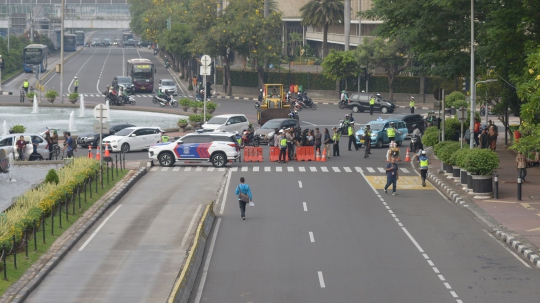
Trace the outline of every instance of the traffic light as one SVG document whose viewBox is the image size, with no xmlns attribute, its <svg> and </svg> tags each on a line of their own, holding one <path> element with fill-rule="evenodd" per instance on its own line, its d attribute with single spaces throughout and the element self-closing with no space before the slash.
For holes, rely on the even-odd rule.
<svg viewBox="0 0 540 303">
<path fill-rule="evenodd" d="M 211 66 L 211 74 L 214 74 L 214 61 L 212 61 Z"/>
<path fill-rule="evenodd" d="M 4 60 L 0 54 L 0 69 L 3 69 L 4 67 Z"/>
<path fill-rule="evenodd" d="M 463 91 L 469 91 L 470 89 L 470 83 L 468 78 L 466 77 L 464 77 L 463 80 Z"/>
<path fill-rule="evenodd" d="M 436 122 L 438 130 L 439 129 L 441 129 L 441 123 L 442 119 L 439 117 L 437 117 L 435 122 Z"/>
<path fill-rule="evenodd" d="M 170 30 L 171 30 L 171 17 L 168 17 L 167 22 L 167 29 Z"/>
<path fill-rule="evenodd" d="M 207 80 L 206 87 L 207 85 L 206 90 L 206 92 L 207 98 L 211 97 L 212 85 L 212 83 L 208 81 Z"/>
</svg>

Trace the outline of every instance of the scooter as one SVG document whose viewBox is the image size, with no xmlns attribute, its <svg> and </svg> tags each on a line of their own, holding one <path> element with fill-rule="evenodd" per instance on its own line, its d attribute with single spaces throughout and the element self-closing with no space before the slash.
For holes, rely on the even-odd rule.
<svg viewBox="0 0 540 303">
<path fill-rule="evenodd" d="M 121 97 L 124 104 L 135 105 L 136 105 L 136 102 L 134 96 L 131 95 L 127 96 L 126 97 L 125 95 Z"/>
<path fill-rule="evenodd" d="M 340 100 L 338 104 L 340 110 L 341 109 L 345 109 L 347 106 L 347 101 L 343 100 Z"/>
<path fill-rule="evenodd" d="M 415 154 L 422 148 L 421 144 L 421 140 L 420 138 L 416 136 L 412 136 L 411 139 L 410 147 L 410 151 L 414 153 Z"/>
<path fill-rule="evenodd" d="M 288 118 L 295 119 L 298 121 L 299 121 L 299 116 L 297 110 L 293 109 L 293 111 L 292 109 L 288 115 L 290 117 Z"/>
<path fill-rule="evenodd" d="M 252 146 L 257 147 L 260 145 L 259 138 L 259 137 L 254 135 L 248 131 L 246 130 L 244 130 L 242 134 L 242 141 L 241 139 L 242 144 L 242 148 L 246 146 Z"/>
<path fill-rule="evenodd" d="M 304 105 L 304 107 L 309 108 L 313 109 L 311 110 L 316 110 L 317 106 L 315 103 L 313 103 L 312 99 L 308 97 L 306 92 L 302 93 L 299 93 L 297 97 L 297 100 L 300 100 Z"/>
<path fill-rule="evenodd" d="M 161 107 L 164 107 L 170 105 L 174 107 L 178 107 L 178 102 L 172 98 L 168 101 L 160 98 L 160 99 L 159 103 Z"/>
</svg>

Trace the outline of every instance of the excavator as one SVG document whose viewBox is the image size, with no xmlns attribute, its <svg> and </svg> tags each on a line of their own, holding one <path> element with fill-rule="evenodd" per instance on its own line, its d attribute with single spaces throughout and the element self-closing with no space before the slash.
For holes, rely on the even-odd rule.
<svg viewBox="0 0 540 303">
<path fill-rule="evenodd" d="M 262 102 L 257 101 L 255 106 L 257 110 L 257 121 L 259 125 L 263 125 L 265 123 L 269 120 L 279 118 L 288 118 L 290 110 L 290 105 L 286 103 L 286 97 L 284 93 L 284 89 L 282 84 L 265 84 L 264 86 Z"/>
</svg>

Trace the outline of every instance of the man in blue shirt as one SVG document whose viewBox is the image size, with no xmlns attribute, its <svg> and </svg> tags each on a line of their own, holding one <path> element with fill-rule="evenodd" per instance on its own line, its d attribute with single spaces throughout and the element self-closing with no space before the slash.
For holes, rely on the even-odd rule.
<svg viewBox="0 0 540 303">
<path fill-rule="evenodd" d="M 391 156 L 391 161 L 386 167 L 387 183 L 384 188 L 384 192 L 387 193 L 387 189 L 392 183 L 393 187 L 392 195 L 396 195 L 396 189 L 398 177 L 398 166 L 395 162 L 395 158 Z"/>
<path fill-rule="evenodd" d="M 242 220 L 245 220 L 245 210 L 246 204 L 252 201 L 252 193 L 248 184 L 245 184 L 245 180 L 243 176 L 240 179 L 240 183 L 237 187 L 235 193 L 238 197 Z"/>
<path fill-rule="evenodd" d="M 41 141 L 37 136 L 33 136 L 32 139 L 33 150 L 33 154 L 37 154 L 37 149 L 40 142 L 41 144 L 40 140 Z"/>
<path fill-rule="evenodd" d="M 72 144 L 73 144 L 73 140 L 69 132 L 65 132 L 64 134 L 65 140 L 65 145 L 63 149 L 63 151 L 67 149 L 67 158 L 72 158 L 74 157 L 73 153 L 73 149 Z"/>
</svg>

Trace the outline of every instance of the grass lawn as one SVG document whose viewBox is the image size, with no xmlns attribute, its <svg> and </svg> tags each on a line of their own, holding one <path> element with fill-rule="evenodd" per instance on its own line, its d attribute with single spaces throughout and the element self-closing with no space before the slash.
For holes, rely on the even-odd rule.
<svg viewBox="0 0 540 303">
<path fill-rule="evenodd" d="M 61 218 L 62 228 L 60 228 L 60 223 L 58 209 L 55 210 L 54 223 L 51 225 L 51 217 L 46 218 L 45 223 L 45 244 L 43 241 L 43 233 L 41 223 L 36 234 L 37 239 L 36 243 L 33 238 L 33 234 L 29 232 L 28 239 L 28 258 L 26 258 L 24 245 L 17 250 L 17 270 L 14 266 L 14 254 L 8 255 L 6 259 L 7 276 L 7 280 L 4 279 L 3 267 L 0 263 L 0 296 L 25 273 L 25 271 L 45 253 L 52 245 L 55 240 L 59 237 L 81 217 L 85 212 L 120 180 L 130 171 L 125 169 L 122 173 L 119 169 L 118 176 L 114 175 L 114 182 L 109 178 L 109 185 L 107 185 L 106 173 L 104 171 L 104 187 L 98 186 L 98 192 L 96 195 L 95 182 L 92 183 L 92 199 L 87 189 L 87 203 L 84 202 L 84 192 L 81 193 L 81 208 L 79 208 L 79 203 L 78 196 L 75 196 L 75 214 L 73 214 L 73 203 L 68 206 L 69 211 L 68 220 L 66 220 L 65 205 L 62 209 Z M 34 249 L 37 241 L 37 250 Z M 54 226 L 54 234 L 51 233 Z"/>
</svg>

